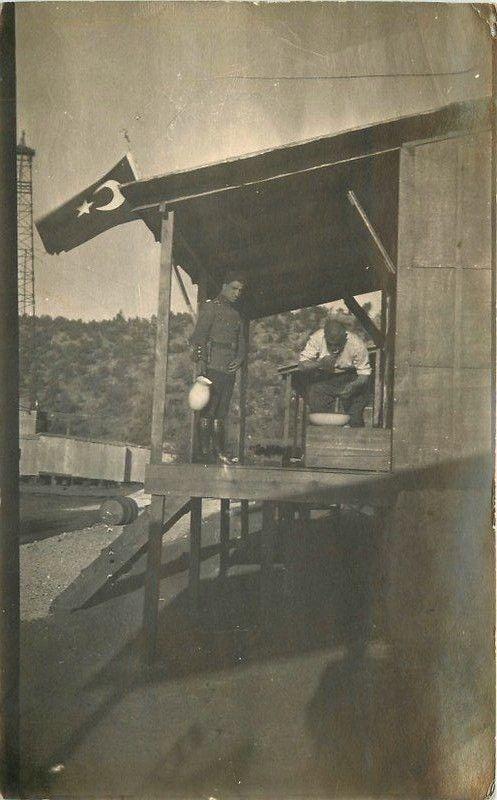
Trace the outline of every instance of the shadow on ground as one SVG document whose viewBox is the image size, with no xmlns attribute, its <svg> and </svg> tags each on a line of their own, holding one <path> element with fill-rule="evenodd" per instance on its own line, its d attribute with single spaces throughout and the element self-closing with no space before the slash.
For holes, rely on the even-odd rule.
<svg viewBox="0 0 497 800">
<path fill-rule="evenodd" d="M 228 578 L 218 579 L 215 541 L 206 542 L 199 616 L 193 620 L 188 612 L 186 588 L 187 553 L 166 553 L 163 609 L 160 614 L 157 659 L 152 669 L 144 667 L 139 629 L 144 565 L 142 560 L 94 605 L 80 612 L 26 624 L 24 632 L 24 679 L 28 698 L 23 709 L 25 741 L 24 792 L 26 796 L 242 797 L 351 797 L 406 793 L 418 785 L 412 755 L 402 751 L 402 729 L 409 702 L 402 690 L 404 665 L 398 664 L 382 630 L 380 581 L 376 559 L 377 545 L 370 520 L 349 511 L 337 529 L 331 516 L 313 522 L 299 535 L 292 596 L 285 596 L 281 569 L 275 570 L 272 605 L 264 615 L 259 607 L 258 532 L 253 533 L 247 546 L 235 544 Z M 42 663 L 45 671 L 41 677 L 36 670 Z"/>
</svg>

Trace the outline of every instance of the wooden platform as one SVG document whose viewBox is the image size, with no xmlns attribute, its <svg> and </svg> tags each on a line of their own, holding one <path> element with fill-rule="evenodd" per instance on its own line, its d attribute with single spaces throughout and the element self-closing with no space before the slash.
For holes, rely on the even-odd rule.
<svg viewBox="0 0 497 800">
<path fill-rule="evenodd" d="M 353 469 L 379 471 L 388 471 L 391 466 L 391 430 L 379 428 L 348 428 L 314 425 L 308 425 L 306 429 L 306 450 L 305 461 L 306 467 L 323 468 Z"/>
<path fill-rule="evenodd" d="M 320 469 L 290 468 L 267 466 L 234 465 L 226 466 L 218 465 L 184 464 L 148 465 L 146 472 L 145 490 L 154 495 L 168 496 L 181 494 L 193 497 L 239 499 L 278 502 L 311 503 L 343 502 L 347 500 L 382 501 L 393 489 L 390 475 L 380 472 L 351 472 Z"/>
</svg>

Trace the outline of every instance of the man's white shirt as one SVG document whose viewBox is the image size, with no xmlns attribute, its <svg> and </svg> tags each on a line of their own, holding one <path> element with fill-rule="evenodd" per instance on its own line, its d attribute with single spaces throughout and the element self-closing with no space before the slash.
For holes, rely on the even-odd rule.
<svg viewBox="0 0 497 800">
<path fill-rule="evenodd" d="M 368 351 L 362 339 L 354 333 L 347 332 L 347 338 L 343 349 L 335 361 L 335 367 L 339 369 L 346 369 L 355 368 L 358 375 L 369 376 L 371 373 L 371 368 Z M 311 361 L 319 359 L 330 354 L 327 347 L 325 338 L 324 329 L 319 329 L 310 336 L 303 351 L 301 352 L 299 361 Z"/>
</svg>

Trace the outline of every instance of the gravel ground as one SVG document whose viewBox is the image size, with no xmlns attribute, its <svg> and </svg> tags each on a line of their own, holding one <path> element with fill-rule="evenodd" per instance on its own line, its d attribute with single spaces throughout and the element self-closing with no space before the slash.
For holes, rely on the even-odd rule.
<svg viewBox="0 0 497 800">
<path fill-rule="evenodd" d="M 39 619 L 48 616 L 52 601 L 77 578 L 81 571 L 100 555 L 100 552 L 121 534 L 122 526 L 111 527 L 104 524 L 95 524 L 90 526 L 22 544 L 20 548 L 20 574 L 21 586 L 20 590 L 21 616 L 23 620 Z M 189 518 L 186 514 L 167 535 L 167 540 L 171 541 L 187 534 L 189 529 Z M 203 514 L 204 518 L 219 510 L 219 500 L 206 500 L 203 505 Z"/>
<path fill-rule="evenodd" d="M 21 616 L 23 620 L 43 618 L 48 615 L 51 602 L 62 591 L 78 576 L 82 569 L 97 557 L 102 549 L 110 544 L 120 533 L 121 527 L 108 527 L 102 523 L 85 529 L 67 532 L 59 535 L 22 545 L 20 549 L 21 593 Z"/>
</svg>

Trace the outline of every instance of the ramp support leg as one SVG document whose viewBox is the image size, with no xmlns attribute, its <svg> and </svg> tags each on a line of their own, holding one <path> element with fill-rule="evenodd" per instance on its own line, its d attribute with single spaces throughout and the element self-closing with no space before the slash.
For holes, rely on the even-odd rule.
<svg viewBox="0 0 497 800">
<path fill-rule="evenodd" d="M 275 534 L 276 530 L 275 515 L 275 504 L 269 501 L 264 501 L 262 505 L 261 557 L 261 574 L 260 578 L 261 584 L 261 610 L 264 616 L 267 616 L 271 608 L 273 596 L 273 574 L 275 547 Z"/>
<path fill-rule="evenodd" d="M 225 577 L 227 573 L 228 569 L 230 551 L 230 547 L 229 543 L 230 539 L 230 499 L 221 499 L 220 504 L 220 548 L 219 571 L 220 577 Z"/>
<path fill-rule="evenodd" d="M 191 499 L 190 534 L 190 554 L 189 577 L 189 594 L 190 610 L 192 614 L 197 615 L 199 608 L 200 574 L 201 558 L 201 537 L 202 515 L 202 498 L 196 497 Z"/>
<path fill-rule="evenodd" d="M 242 542 L 246 543 L 249 537 L 249 500 L 241 500 L 241 538 Z"/>
<path fill-rule="evenodd" d="M 296 539 L 295 510 L 292 504 L 285 504 L 283 513 L 284 557 L 284 594 L 287 601 L 292 601 L 294 597 L 295 587 L 296 549 Z"/>
</svg>

